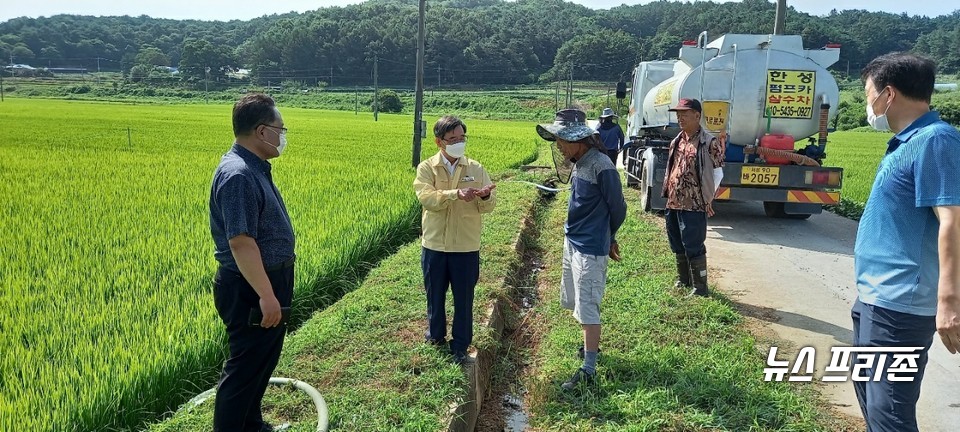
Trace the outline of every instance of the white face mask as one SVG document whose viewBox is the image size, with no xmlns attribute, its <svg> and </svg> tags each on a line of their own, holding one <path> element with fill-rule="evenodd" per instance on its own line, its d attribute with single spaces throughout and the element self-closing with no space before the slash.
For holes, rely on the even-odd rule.
<svg viewBox="0 0 960 432">
<path fill-rule="evenodd" d="M 282 155 L 283 151 L 287 144 L 285 132 L 277 132 L 279 139 L 279 145 L 275 146 L 272 144 L 264 140 L 260 140 L 277 149 L 278 153 L 278 156 Z M 274 129 L 269 129 L 272 130 Z"/>
<path fill-rule="evenodd" d="M 463 157 L 465 153 L 466 142 L 463 141 L 447 145 L 444 150 L 450 157 L 457 158 Z"/>
<path fill-rule="evenodd" d="M 279 136 L 279 145 L 276 147 L 278 151 L 278 155 L 282 154 L 287 144 L 286 134 L 284 133 L 280 133 Z"/>
<path fill-rule="evenodd" d="M 868 103 L 866 107 L 868 124 L 877 131 L 889 131 L 890 129 L 886 114 L 889 109 L 889 104 L 882 115 L 875 115 L 872 104 Z M 874 101 L 874 104 L 886 90 L 885 88 Z"/>
</svg>

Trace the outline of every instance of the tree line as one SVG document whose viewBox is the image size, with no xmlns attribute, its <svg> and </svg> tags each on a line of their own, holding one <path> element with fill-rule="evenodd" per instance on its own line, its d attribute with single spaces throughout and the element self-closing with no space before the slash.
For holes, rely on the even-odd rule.
<svg viewBox="0 0 960 432">
<path fill-rule="evenodd" d="M 357 5 L 324 8 L 309 12 L 266 16 L 246 21 L 207 21 L 156 19 L 145 16 L 99 17 L 60 15 L 43 18 L 18 18 L 0 23 L 0 64 L 9 61 L 43 67 L 83 67 L 92 71 L 121 71 L 133 80 L 171 72 L 161 67 L 178 67 L 177 81 L 222 80 L 228 72 L 246 68 L 254 81 L 261 84 L 297 81 L 310 85 L 370 85 L 375 64 L 383 85 L 409 85 L 415 80 L 417 0 L 370 0 Z M 772 30 L 776 5 L 766 0 L 748 0 L 728 3 L 664 1 L 598 10 L 559 0 L 430 0 L 426 14 L 425 85 L 525 84 L 565 79 L 607 81 L 626 80 L 637 61 L 674 58 L 683 40 L 694 39 L 704 29 L 713 37 L 728 33 L 768 33 Z M 839 73 L 855 73 L 873 58 L 886 52 L 914 50 L 934 58 L 942 73 L 960 73 L 960 10 L 934 18 L 858 10 L 833 11 L 826 16 L 813 16 L 789 8 L 785 33 L 801 35 L 807 48 L 817 48 L 829 43 L 842 43 L 840 61 L 832 68 Z"/>
</svg>

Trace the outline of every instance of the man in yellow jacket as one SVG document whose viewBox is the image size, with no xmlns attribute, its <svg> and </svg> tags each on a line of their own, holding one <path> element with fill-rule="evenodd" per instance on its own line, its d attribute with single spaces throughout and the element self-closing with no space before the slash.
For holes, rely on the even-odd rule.
<svg viewBox="0 0 960 432">
<path fill-rule="evenodd" d="M 496 205 L 495 187 L 488 174 L 479 163 L 464 156 L 467 139 L 465 124 L 456 116 L 443 116 L 434 126 L 435 141 L 439 149 L 437 154 L 419 164 L 414 185 L 416 194 L 422 206 L 422 249 L 421 262 L 427 301 L 428 328 L 425 336 L 428 343 L 442 346 L 446 344 L 446 326 L 445 303 L 447 288 L 451 287 L 454 303 L 454 312 L 449 349 L 455 363 L 462 364 L 467 358 L 466 352 L 472 340 L 472 328 L 474 289 L 479 277 L 479 255 L 482 214 L 491 212 Z"/>
</svg>

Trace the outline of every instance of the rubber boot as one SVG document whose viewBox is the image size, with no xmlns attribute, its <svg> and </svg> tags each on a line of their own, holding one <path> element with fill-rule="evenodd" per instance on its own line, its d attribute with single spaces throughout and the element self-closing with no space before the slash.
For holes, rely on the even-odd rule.
<svg viewBox="0 0 960 432">
<path fill-rule="evenodd" d="M 674 288 L 679 290 L 688 291 L 692 285 L 691 280 L 690 264 L 688 259 L 685 254 L 676 254 L 677 276 L 677 280 L 675 283 Z"/>
<path fill-rule="evenodd" d="M 693 290 L 692 294 L 705 297 L 708 296 L 707 265 L 707 261 L 706 254 L 698 257 L 690 259 L 690 265 L 692 276 Z"/>
</svg>

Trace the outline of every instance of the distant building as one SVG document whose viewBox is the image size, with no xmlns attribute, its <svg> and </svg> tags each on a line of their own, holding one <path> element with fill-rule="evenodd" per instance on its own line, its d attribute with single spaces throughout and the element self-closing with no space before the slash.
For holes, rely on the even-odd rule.
<svg viewBox="0 0 960 432">
<path fill-rule="evenodd" d="M 11 64 L 13 65 L 3 66 L 3 70 L 16 77 L 51 77 L 54 75 L 44 68 L 36 68 L 26 64 Z"/>
<path fill-rule="evenodd" d="M 934 85 L 935 92 L 936 91 L 957 91 L 958 89 L 958 84 L 956 83 L 938 83 Z"/>
<path fill-rule="evenodd" d="M 243 79 L 249 77 L 250 71 L 251 70 L 247 69 L 240 68 L 235 71 L 231 71 L 226 74 L 228 77 L 238 79 Z"/>
</svg>

